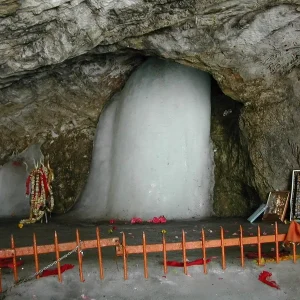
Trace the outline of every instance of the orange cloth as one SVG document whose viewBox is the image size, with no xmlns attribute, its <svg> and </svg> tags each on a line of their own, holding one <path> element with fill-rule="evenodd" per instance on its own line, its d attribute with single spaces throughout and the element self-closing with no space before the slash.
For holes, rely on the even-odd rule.
<svg viewBox="0 0 300 300">
<path fill-rule="evenodd" d="M 296 221 L 292 221 L 290 224 L 288 231 L 285 238 L 284 244 L 293 243 L 300 243 L 300 223 L 299 225 Z"/>
</svg>

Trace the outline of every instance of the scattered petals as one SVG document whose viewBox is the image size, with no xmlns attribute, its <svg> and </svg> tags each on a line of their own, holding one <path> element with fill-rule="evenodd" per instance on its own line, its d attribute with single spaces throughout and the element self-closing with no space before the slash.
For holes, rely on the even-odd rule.
<svg viewBox="0 0 300 300">
<path fill-rule="evenodd" d="M 162 223 L 166 223 L 167 221 L 165 217 L 163 216 L 159 216 L 161 217 L 155 217 L 147 222 L 157 224 Z"/>
<path fill-rule="evenodd" d="M 135 217 L 131 219 L 131 224 L 141 224 L 143 222 L 141 218 L 137 218 Z"/>
<path fill-rule="evenodd" d="M 235 236 L 239 234 L 236 233 L 231 234 Z"/>
<path fill-rule="evenodd" d="M 274 281 L 271 281 L 270 278 L 272 275 L 273 274 L 267 271 L 262 271 L 264 272 L 261 272 L 258 278 L 258 280 L 262 282 L 271 287 L 278 289 L 280 289 L 278 284 Z"/>
</svg>

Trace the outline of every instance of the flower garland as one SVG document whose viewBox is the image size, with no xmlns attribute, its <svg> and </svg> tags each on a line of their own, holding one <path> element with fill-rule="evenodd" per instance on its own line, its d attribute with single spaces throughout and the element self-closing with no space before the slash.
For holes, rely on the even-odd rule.
<svg viewBox="0 0 300 300">
<path fill-rule="evenodd" d="M 29 219 L 24 219 L 20 221 L 20 224 L 29 224 L 34 223 L 42 219 L 42 217 L 47 215 L 47 212 L 51 213 L 54 207 L 54 200 L 52 191 L 51 184 L 54 178 L 52 170 L 49 165 L 46 167 L 43 165 L 32 170 L 26 181 L 26 195 L 29 196 L 30 194 L 30 215 Z"/>
</svg>

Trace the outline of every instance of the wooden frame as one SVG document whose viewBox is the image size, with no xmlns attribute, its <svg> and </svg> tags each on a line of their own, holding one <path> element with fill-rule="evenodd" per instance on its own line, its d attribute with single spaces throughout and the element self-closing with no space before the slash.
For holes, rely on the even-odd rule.
<svg viewBox="0 0 300 300">
<path fill-rule="evenodd" d="M 273 191 L 275 192 L 270 192 L 268 197 L 267 206 L 264 213 L 263 218 L 263 220 L 268 221 L 276 221 L 281 220 L 279 221 L 284 222 L 285 217 L 290 197 L 290 192 L 288 191 Z"/>
<path fill-rule="evenodd" d="M 298 222 L 300 222 L 300 209 L 296 215 L 295 209 L 297 189 L 297 179 L 299 175 L 300 177 L 300 170 L 293 170 L 292 175 L 292 182 L 290 200 L 290 221 L 294 220 Z"/>
</svg>

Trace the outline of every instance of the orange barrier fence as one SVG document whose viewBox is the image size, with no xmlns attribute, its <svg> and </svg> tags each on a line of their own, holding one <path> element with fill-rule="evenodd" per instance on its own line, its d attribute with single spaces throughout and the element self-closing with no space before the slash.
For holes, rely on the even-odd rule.
<svg viewBox="0 0 300 300">
<path fill-rule="evenodd" d="M 261 265 L 262 256 L 261 245 L 267 243 L 275 243 L 275 252 L 276 262 L 279 263 L 279 243 L 284 241 L 286 234 L 279 234 L 277 222 L 275 225 L 275 231 L 273 235 L 261 235 L 261 231 L 259 225 L 257 228 L 257 236 L 243 237 L 243 227 L 240 225 L 239 237 L 235 238 L 224 238 L 224 229 L 220 227 L 220 239 L 210 240 L 206 240 L 205 232 L 202 228 L 198 241 L 186 241 L 186 235 L 183 229 L 181 242 L 171 243 L 166 243 L 166 234 L 162 232 L 162 242 L 159 244 L 146 244 L 146 233 L 142 234 L 142 245 L 126 245 L 126 234 L 122 233 L 122 244 L 117 237 L 100 239 L 100 231 L 98 227 L 96 229 L 96 240 L 81 241 L 78 228 L 76 231 L 76 242 L 63 243 L 59 243 L 57 233 L 54 234 L 54 244 L 48 245 L 37 245 L 36 237 L 33 233 L 33 245 L 29 247 L 22 247 L 16 248 L 13 236 L 11 238 L 11 249 L 0 249 L 0 259 L 7 258 L 12 258 L 13 264 L 14 282 L 18 283 L 17 257 L 31 255 L 34 257 L 36 273 L 34 275 L 38 280 L 40 271 L 39 268 L 39 255 L 47 253 L 55 253 L 58 272 L 58 280 L 62 282 L 62 276 L 60 270 L 60 252 L 72 251 L 67 254 L 77 251 L 78 257 L 79 273 L 80 281 L 84 281 L 82 264 L 83 266 L 82 254 L 82 250 L 89 249 L 97 249 L 99 265 L 99 273 L 100 279 L 104 279 L 102 247 L 115 247 L 117 256 L 123 256 L 124 279 L 128 279 L 128 274 L 127 259 L 130 254 L 143 254 L 144 268 L 144 277 L 148 279 L 148 261 L 147 254 L 160 252 L 163 253 L 163 269 L 165 274 L 168 272 L 167 267 L 167 253 L 171 251 L 181 251 L 183 260 L 183 272 L 188 275 L 187 260 L 187 250 L 193 250 L 198 249 L 202 251 L 203 259 L 203 270 L 205 274 L 207 273 L 206 254 L 206 250 L 210 248 L 221 248 L 222 264 L 222 269 L 226 269 L 226 247 L 238 246 L 240 249 L 240 258 L 241 266 L 244 267 L 244 245 L 257 244 L 258 265 Z M 296 264 L 296 245 L 293 243 L 293 260 Z M 1 280 L 2 276 L 0 268 L 0 292 L 2 292 L 2 285 Z"/>
</svg>

